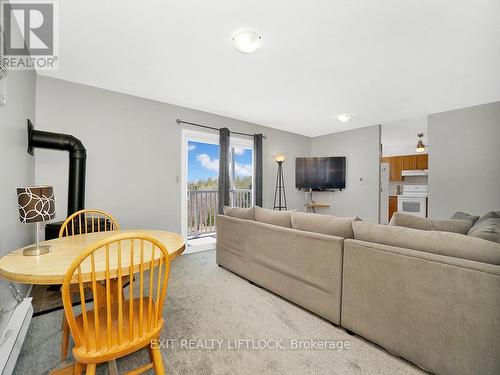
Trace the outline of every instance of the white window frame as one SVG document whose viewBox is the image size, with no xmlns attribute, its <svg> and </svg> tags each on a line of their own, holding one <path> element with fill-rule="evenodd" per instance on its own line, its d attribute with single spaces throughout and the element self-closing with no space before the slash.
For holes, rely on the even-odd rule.
<svg viewBox="0 0 500 375">
<path fill-rule="evenodd" d="M 247 139 L 236 137 L 231 136 L 231 140 L 230 147 L 238 147 L 252 150 L 252 159 L 251 163 L 252 177 L 252 197 L 251 199 L 253 205 L 255 201 L 255 188 L 254 190 L 255 185 L 254 156 L 254 144 L 253 139 Z"/>
</svg>

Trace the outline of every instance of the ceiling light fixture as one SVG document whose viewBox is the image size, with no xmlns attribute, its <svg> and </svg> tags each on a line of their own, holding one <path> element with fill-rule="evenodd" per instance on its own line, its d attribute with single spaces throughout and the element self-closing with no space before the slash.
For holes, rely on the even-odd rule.
<svg viewBox="0 0 500 375">
<path fill-rule="evenodd" d="M 419 139 L 416 148 L 416 152 L 419 153 L 425 152 L 425 146 L 422 140 L 423 135 L 424 135 L 423 133 L 419 133 L 418 135 Z"/>
<path fill-rule="evenodd" d="M 337 120 L 339 120 L 341 122 L 347 122 L 351 119 L 352 115 L 348 113 L 343 113 L 345 114 L 340 114 L 336 116 Z"/>
<path fill-rule="evenodd" d="M 233 39 L 233 43 L 235 48 L 244 53 L 251 53 L 255 51 L 260 48 L 262 37 L 258 33 L 248 30 L 240 31 L 234 34 Z"/>
</svg>

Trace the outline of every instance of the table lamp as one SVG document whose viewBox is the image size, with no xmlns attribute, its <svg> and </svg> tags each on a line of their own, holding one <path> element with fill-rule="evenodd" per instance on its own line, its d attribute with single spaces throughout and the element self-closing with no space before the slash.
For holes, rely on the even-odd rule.
<svg viewBox="0 0 500 375">
<path fill-rule="evenodd" d="M 28 256 L 42 255 L 50 251 L 50 245 L 39 245 L 39 232 L 40 222 L 42 222 L 54 219 L 55 215 L 55 204 L 53 190 L 53 186 L 42 185 L 37 186 L 17 188 L 18 205 L 20 221 L 23 223 L 36 223 L 36 245 L 31 246 L 24 248 L 23 255 Z"/>
</svg>

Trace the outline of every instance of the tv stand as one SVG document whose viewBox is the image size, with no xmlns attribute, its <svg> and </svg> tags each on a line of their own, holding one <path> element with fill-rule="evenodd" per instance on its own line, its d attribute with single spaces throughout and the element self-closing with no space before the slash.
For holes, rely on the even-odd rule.
<svg viewBox="0 0 500 375">
<path fill-rule="evenodd" d="M 312 213 L 316 213 L 316 209 L 327 209 L 331 206 L 329 204 L 319 203 L 314 202 L 310 203 L 304 204 L 304 212 L 307 212 L 308 209 L 312 209 Z"/>
<path fill-rule="evenodd" d="M 312 210 L 312 213 L 316 213 L 316 209 L 323 209 L 327 210 L 330 206 L 329 204 L 323 203 L 318 203 L 313 200 L 313 190 L 310 189 L 305 191 L 306 197 L 306 202 L 308 202 L 304 204 L 304 212 L 307 212 L 308 208 Z M 308 200 L 308 196 L 309 194 L 309 198 Z"/>
</svg>

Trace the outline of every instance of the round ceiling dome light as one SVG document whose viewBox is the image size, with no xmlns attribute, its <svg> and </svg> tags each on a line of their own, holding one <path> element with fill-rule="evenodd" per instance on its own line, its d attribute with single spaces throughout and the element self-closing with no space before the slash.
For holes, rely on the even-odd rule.
<svg viewBox="0 0 500 375">
<path fill-rule="evenodd" d="M 348 113 L 343 113 L 345 114 L 340 114 L 336 116 L 337 120 L 341 122 L 347 122 L 351 119 L 352 115 Z"/>
<path fill-rule="evenodd" d="M 244 53 L 251 53 L 255 51 L 260 48 L 261 44 L 262 37 L 257 33 L 249 30 L 241 31 L 234 34 L 233 39 L 233 43 L 235 48 Z"/>
</svg>

